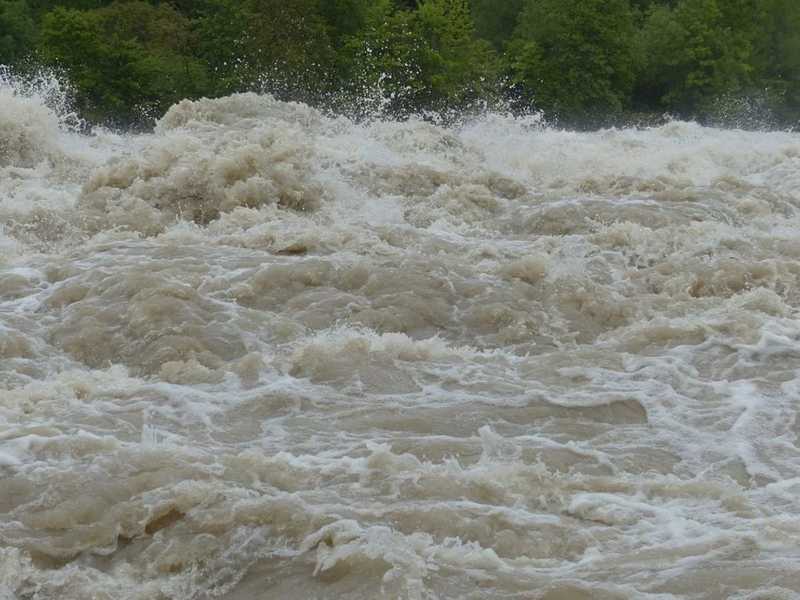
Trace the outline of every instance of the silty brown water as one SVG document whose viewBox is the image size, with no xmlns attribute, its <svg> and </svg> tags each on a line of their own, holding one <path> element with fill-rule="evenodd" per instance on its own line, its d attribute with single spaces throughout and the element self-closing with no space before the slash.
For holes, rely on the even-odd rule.
<svg viewBox="0 0 800 600">
<path fill-rule="evenodd" d="M 255 94 L 177 104 L 150 135 L 74 134 L 37 93 L 21 94 L 6 82 L 0 89 L 0 560 L 0 599 L 521 598 L 781 599 L 800 598 L 800 135 L 718 130 L 679 121 L 655 128 L 576 133 L 548 128 L 535 121 L 491 115 L 451 129 L 417 121 L 356 123 Z"/>
</svg>

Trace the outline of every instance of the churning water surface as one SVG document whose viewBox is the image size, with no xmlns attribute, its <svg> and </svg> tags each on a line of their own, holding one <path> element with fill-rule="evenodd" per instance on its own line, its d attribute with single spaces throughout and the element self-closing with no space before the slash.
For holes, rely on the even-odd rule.
<svg viewBox="0 0 800 600">
<path fill-rule="evenodd" d="M 0 598 L 27 600 L 381 599 L 797 599 L 800 586 L 800 135 L 711 129 L 680 121 L 654 128 L 575 133 L 495 114 L 449 129 L 420 121 L 356 123 L 255 94 L 181 103 L 170 109 L 150 135 L 77 134 L 36 93 L 20 93 L 6 83 L 0 95 Z"/>
</svg>

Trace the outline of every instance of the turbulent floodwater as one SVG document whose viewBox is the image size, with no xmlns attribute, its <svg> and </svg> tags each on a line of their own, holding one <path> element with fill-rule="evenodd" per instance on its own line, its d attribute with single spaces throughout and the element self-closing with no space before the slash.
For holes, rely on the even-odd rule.
<svg viewBox="0 0 800 600">
<path fill-rule="evenodd" d="M 0 87 L 0 594 L 2 600 L 313 599 L 790 599 L 800 595 L 800 134 L 716 130 L 678 121 L 659 128 L 578 133 L 549 129 L 535 122 L 492 115 L 453 129 L 417 121 L 358 124 L 256 94 L 179 103 L 147 135 L 77 134 L 36 93 L 20 94 L 7 84 Z"/>
</svg>

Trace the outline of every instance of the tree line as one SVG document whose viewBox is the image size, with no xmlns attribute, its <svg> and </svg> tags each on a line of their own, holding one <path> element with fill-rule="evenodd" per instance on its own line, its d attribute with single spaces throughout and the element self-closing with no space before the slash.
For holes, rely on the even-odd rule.
<svg viewBox="0 0 800 600">
<path fill-rule="evenodd" d="M 796 0 L 174 0 L 167 2 L 136 0 L 0 0 L 0 63 L 24 72 L 45 66 L 64 73 L 72 83 L 79 111 L 92 121 L 119 124 L 143 123 L 181 99 L 254 90 L 357 115 L 379 112 L 396 117 L 497 108 L 522 112 L 535 110 L 566 124 L 591 126 L 630 119 L 632 115 L 670 115 L 719 122 L 756 116 L 778 126 L 793 126 L 800 117 L 800 3 Z"/>
</svg>

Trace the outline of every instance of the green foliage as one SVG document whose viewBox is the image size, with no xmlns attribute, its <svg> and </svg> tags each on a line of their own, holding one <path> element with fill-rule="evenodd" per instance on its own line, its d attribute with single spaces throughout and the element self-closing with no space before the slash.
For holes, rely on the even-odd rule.
<svg viewBox="0 0 800 600">
<path fill-rule="evenodd" d="M 209 73 L 207 86 L 203 94 L 211 96 L 225 95 L 246 88 L 250 70 L 243 59 L 248 53 L 246 31 L 249 26 L 250 15 L 246 13 L 239 0 L 211 0 L 195 1 L 188 1 L 194 17 L 191 26 L 194 37 L 194 54 L 206 67 Z"/>
<path fill-rule="evenodd" d="M 398 11 L 387 15 L 357 36 L 350 39 L 346 47 L 356 75 L 351 84 L 355 96 L 361 96 L 366 100 L 372 100 L 367 110 L 375 109 L 385 102 L 387 111 L 397 114 L 412 112 L 418 107 L 430 104 L 433 92 L 425 67 L 427 45 L 418 30 L 414 12 Z"/>
<path fill-rule="evenodd" d="M 37 14 L 43 14 L 55 8 L 64 8 L 80 10 L 89 10 L 103 7 L 110 4 L 115 0 L 60 0 L 56 1 L 48 0 L 28 0 L 33 11 Z"/>
<path fill-rule="evenodd" d="M 266 88 L 280 95 L 311 101 L 314 93 L 321 95 L 330 89 L 335 72 L 337 55 L 334 49 L 328 25 L 320 12 L 317 0 L 295 0 L 289 3 L 278 0 L 206 0 L 190 2 L 191 6 L 192 27 L 196 40 L 196 53 L 214 76 L 207 91 L 209 95 L 227 94 L 237 90 Z"/>
<path fill-rule="evenodd" d="M 416 11 L 390 11 L 358 37 L 351 38 L 348 45 L 353 61 L 367 91 L 381 90 L 392 113 L 401 114 L 423 110 L 466 107 L 478 99 L 490 97 L 497 72 L 497 57 L 488 42 L 477 38 L 466 0 L 424 0 Z"/>
<path fill-rule="evenodd" d="M 477 99 L 489 95 L 497 70 L 496 55 L 488 42 L 477 39 L 467 0 L 426 0 L 420 6 L 418 13 L 418 31 L 425 42 L 426 58 L 424 63 L 435 100 L 448 106 L 464 106 Z"/>
<path fill-rule="evenodd" d="M 139 1 L 115 3 L 107 7 L 88 11 L 58 8 L 43 16 L 40 45 L 41 55 L 54 64 L 67 70 L 78 93 L 79 104 L 90 117 L 106 120 L 113 118 L 129 121 L 137 118 L 137 113 L 160 112 L 179 99 L 197 94 L 202 88 L 207 75 L 204 65 L 188 55 L 187 49 L 191 42 L 188 20 L 166 4 L 155 6 Z"/>
<path fill-rule="evenodd" d="M 761 74 L 755 85 L 760 84 L 769 96 L 772 109 L 781 120 L 788 122 L 800 120 L 800 4 L 795 0 L 764 0 L 758 19 L 754 22 L 760 34 L 755 36 L 753 56 L 754 73 Z"/>
<path fill-rule="evenodd" d="M 243 33 L 242 55 L 244 79 L 247 85 L 262 83 L 275 92 L 311 102 L 323 97 L 333 89 L 336 69 L 336 55 L 327 25 L 320 12 L 317 0 L 242 0 L 241 5 L 247 23 Z"/>
<path fill-rule="evenodd" d="M 505 44 L 512 36 L 520 13 L 524 5 L 524 0 L 505 0 L 501 2 L 494 0 L 471 0 L 470 4 L 479 37 L 490 41 L 497 50 L 502 50 Z"/>
<path fill-rule="evenodd" d="M 512 79 L 522 94 L 538 108 L 571 119 L 584 119 L 604 114 L 615 114 L 627 107 L 635 76 L 634 24 L 633 15 L 627 0 L 527 0 L 506 56 L 506 63 Z"/>
<path fill-rule="evenodd" d="M 143 0 L 0 0 L 0 65 L 29 64 L 31 58 L 66 71 L 77 91 L 77 103 L 86 118 L 124 123 L 145 121 L 182 97 L 215 96 L 251 89 L 361 114 L 378 110 L 397 115 L 489 105 L 503 95 L 521 110 L 541 109 L 567 123 L 595 124 L 624 114 L 629 108 L 642 112 L 669 111 L 694 118 L 757 108 L 790 125 L 800 117 L 800 3 L 796 0 Z"/>
<path fill-rule="evenodd" d="M 58 8 L 45 16 L 42 24 L 40 48 L 45 59 L 67 70 L 75 87 L 79 90 L 81 107 L 94 117 L 102 112 L 113 114 L 126 110 L 126 99 L 136 93 L 130 49 L 110 44 L 103 40 L 102 26 L 97 15 L 72 9 Z"/>
<path fill-rule="evenodd" d="M 327 23 L 331 37 L 337 47 L 341 47 L 350 38 L 356 36 L 367 27 L 376 22 L 390 11 L 391 5 L 390 0 L 320 0 L 320 14 Z"/>
<path fill-rule="evenodd" d="M 718 0 L 681 0 L 675 8 L 656 7 L 649 13 L 641 33 L 641 45 L 644 56 L 644 68 L 640 79 L 641 97 L 649 103 L 680 112 L 687 113 L 706 107 L 717 98 L 741 91 L 746 88 L 751 76 L 752 32 L 749 21 L 742 21 L 747 27 L 734 27 L 731 18 L 721 8 L 723 3 Z"/>
<path fill-rule="evenodd" d="M 31 9 L 25 0 L 0 0 L 0 64 L 14 64 L 31 52 L 34 45 L 36 30 Z"/>
</svg>

